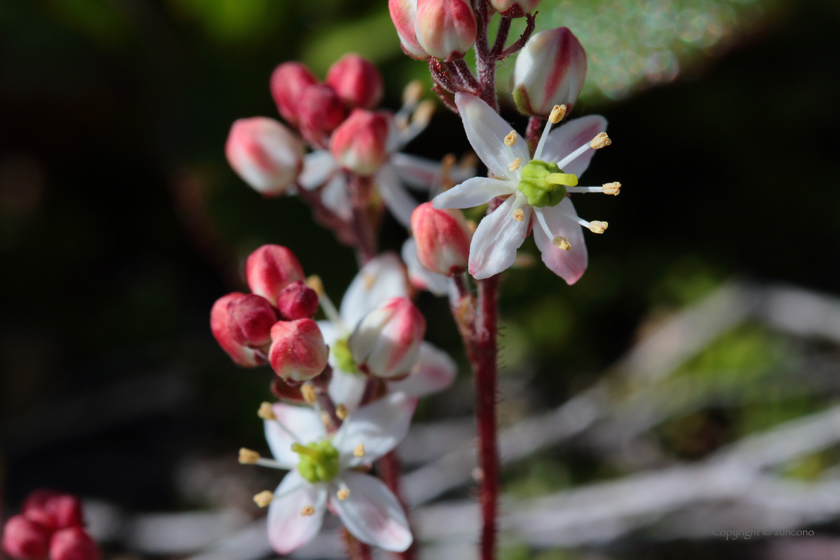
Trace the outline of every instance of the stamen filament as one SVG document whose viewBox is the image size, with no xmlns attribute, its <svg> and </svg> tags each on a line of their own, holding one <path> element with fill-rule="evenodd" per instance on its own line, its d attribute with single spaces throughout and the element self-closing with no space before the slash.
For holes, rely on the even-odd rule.
<svg viewBox="0 0 840 560">
<path fill-rule="evenodd" d="M 573 220 L 582 226 L 588 229 L 591 229 L 591 223 L 565 210 L 558 205 L 558 206 L 553 207 L 565 216 Z"/>
<path fill-rule="evenodd" d="M 568 187 L 566 189 L 568 193 L 601 193 L 611 195 L 618 195 L 621 187 L 620 183 L 608 183 L 600 187 L 591 186 L 583 187 L 582 186 Z"/>
<path fill-rule="evenodd" d="M 342 322 L 337 309 L 329 297 L 326 293 L 321 280 L 317 275 L 312 275 L 306 279 L 306 285 L 315 291 L 319 297 L 319 303 L 328 319 L 336 325 L 342 331 L 346 330 Z"/>
<path fill-rule="evenodd" d="M 568 155 L 556 165 L 562 169 L 563 169 L 570 163 L 576 159 L 581 155 L 591 148 L 589 141 Z"/>
<path fill-rule="evenodd" d="M 278 462 L 274 460 L 261 457 L 253 463 L 264 467 L 277 469 L 284 470 L 288 470 L 288 468 L 283 466 Z"/>
<path fill-rule="evenodd" d="M 543 150 L 552 127 L 552 122 L 549 118 L 547 121 L 540 139 L 536 149 L 534 153 L 534 159 L 541 160 Z"/>
<path fill-rule="evenodd" d="M 554 236 L 549 227 L 543 213 L 542 209 L 535 208 L 535 212 L 537 216 L 539 223 L 543 230 L 550 240 L 553 240 Z"/>
</svg>

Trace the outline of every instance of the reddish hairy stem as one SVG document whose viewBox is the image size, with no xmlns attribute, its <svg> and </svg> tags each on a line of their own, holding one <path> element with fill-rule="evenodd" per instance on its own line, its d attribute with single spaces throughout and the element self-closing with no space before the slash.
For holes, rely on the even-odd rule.
<svg viewBox="0 0 840 560">
<path fill-rule="evenodd" d="M 495 41 L 491 52 L 496 58 L 502 53 L 509 34 L 512 18 L 502 16 Z"/>
<path fill-rule="evenodd" d="M 350 560 L 372 560 L 372 555 L 370 547 L 366 544 L 359 541 L 345 528 L 341 528 L 341 537 L 345 547 L 345 550 Z"/>
<path fill-rule="evenodd" d="M 526 140 L 530 153 L 534 154 L 544 128 L 544 123 L 543 119 L 537 116 L 531 116 L 529 119 L 526 131 Z"/>
<path fill-rule="evenodd" d="M 522 34 L 516 42 L 506 49 L 500 51 L 497 55 L 497 60 L 502 60 L 519 51 L 525 45 L 535 29 L 535 17 L 538 12 L 534 12 L 533 14 L 526 14 L 526 28 Z"/>
<path fill-rule="evenodd" d="M 370 177 L 362 177 L 352 174 L 348 174 L 348 187 L 352 209 L 352 224 L 356 239 L 357 258 L 361 267 L 376 256 L 376 239 L 374 230 L 368 210 L 372 182 Z"/>
<path fill-rule="evenodd" d="M 401 489 L 401 465 L 398 457 L 395 451 L 391 451 L 378 461 L 377 466 L 377 471 L 378 475 L 399 500 L 405 512 L 408 520 L 408 512 L 400 491 Z M 416 541 L 414 541 L 407 551 L 394 554 L 402 560 L 414 560 L 416 557 Z"/>
<path fill-rule="evenodd" d="M 470 93 L 477 93 L 480 89 L 481 86 L 464 59 L 462 58 L 449 63 L 455 68 L 455 70 L 467 87 L 465 89 L 471 90 Z"/>
</svg>

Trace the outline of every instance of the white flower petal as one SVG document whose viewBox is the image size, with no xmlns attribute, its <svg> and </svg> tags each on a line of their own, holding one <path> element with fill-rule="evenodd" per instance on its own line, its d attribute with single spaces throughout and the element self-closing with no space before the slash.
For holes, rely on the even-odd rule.
<svg viewBox="0 0 840 560">
<path fill-rule="evenodd" d="M 516 184 L 510 181 L 479 177 L 473 177 L 434 197 L 433 206 L 438 209 L 451 208 L 470 208 L 484 204 L 498 196 L 513 194 L 516 190 Z"/>
<path fill-rule="evenodd" d="M 313 409 L 281 403 L 275 403 L 272 407 L 277 420 L 264 420 L 266 438 L 275 460 L 286 468 L 292 468 L 298 464 L 300 456 L 291 450 L 291 445 L 297 441 L 304 444 L 317 441 L 326 437 L 326 431 L 317 413 Z"/>
<path fill-rule="evenodd" d="M 270 503 L 267 522 L 269 540 L 272 547 L 278 554 L 285 555 L 309 542 L 319 532 L 322 525 L 327 502 L 327 486 L 323 484 L 312 484 L 307 481 L 296 471 L 291 471 L 283 480 L 275 492 L 275 499 Z M 308 516 L 301 515 L 301 511 L 309 506 L 315 507 L 315 514 Z"/>
<path fill-rule="evenodd" d="M 568 213 L 577 215 L 570 198 L 565 198 L 557 207 L 546 207 L 542 209 L 547 224 L 555 237 L 565 237 L 572 247 L 570 251 L 564 251 L 554 246 L 553 242 L 536 223 L 534 227 L 535 242 L 541 252 L 543 261 L 549 269 L 562 278 L 570 285 L 574 284 L 583 274 L 587 266 L 588 258 L 582 226 L 557 210 L 558 206 Z"/>
<path fill-rule="evenodd" d="M 406 435 L 417 403 L 417 399 L 403 393 L 393 393 L 359 409 L 348 416 L 333 438 L 333 443 L 341 458 L 342 468 L 349 468 L 376 460 L 395 448 Z M 354 450 L 361 444 L 364 449 L 364 457 L 355 457 Z"/>
<path fill-rule="evenodd" d="M 344 220 L 349 221 L 352 217 L 352 211 L 350 203 L 346 180 L 342 173 L 336 173 L 320 191 L 321 201 L 325 207 L 337 215 Z"/>
<path fill-rule="evenodd" d="M 393 253 L 383 253 L 364 265 L 349 286 L 342 300 L 340 308 L 340 315 L 345 327 L 352 330 L 365 314 L 384 301 L 394 297 L 409 297 L 409 288 L 405 268 L 397 255 Z"/>
<path fill-rule="evenodd" d="M 598 134 L 606 131 L 607 125 L 606 119 L 599 115 L 591 115 L 571 120 L 551 132 L 544 147 L 542 157 L 544 161 L 559 162 L 572 152 L 590 141 Z M 579 176 L 586 171 L 592 158 L 597 150 L 589 149 L 564 168 L 562 172 Z"/>
<path fill-rule="evenodd" d="M 457 367 L 453 359 L 445 352 L 427 342 L 422 342 L 418 363 L 407 378 L 401 381 L 388 383 L 389 392 L 401 392 L 418 397 L 422 397 L 442 391 L 450 386 L 455 379 Z"/>
<path fill-rule="evenodd" d="M 359 373 L 347 373 L 333 366 L 332 377 L 328 388 L 328 392 L 331 398 L 336 405 L 343 404 L 346 408 L 351 413 L 357 409 L 362 398 L 366 385 L 367 377 Z"/>
<path fill-rule="evenodd" d="M 399 177 L 408 187 L 420 190 L 427 191 L 432 184 L 440 180 L 441 172 L 441 162 L 402 153 L 396 153 L 391 156 L 390 161 Z"/>
<path fill-rule="evenodd" d="M 432 272 L 421 265 L 417 257 L 417 247 L 416 240 L 412 237 L 410 237 L 404 242 L 401 253 L 403 261 L 406 265 L 411 284 L 417 289 L 426 290 L 438 296 L 445 295 L 449 292 L 450 281 L 448 277 Z"/>
<path fill-rule="evenodd" d="M 298 182 L 300 186 L 307 190 L 311 190 L 325 183 L 338 169 L 335 161 L 329 150 L 317 150 L 304 156 L 303 161 L 303 168 L 298 178 Z"/>
<path fill-rule="evenodd" d="M 332 499 L 331 502 L 348 531 L 361 541 L 387 551 L 400 552 L 407 550 L 412 543 L 413 539 L 403 508 L 398 500 L 383 482 L 367 474 L 352 472 L 343 472 L 340 477 L 340 481 L 349 490 L 349 494 L 345 500 Z"/>
<path fill-rule="evenodd" d="M 333 345 L 340 335 L 338 327 L 330 321 L 321 320 L 316 322 L 322 334 L 325 344 L 329 346 Z"/>
<path fill-rule="evenodd" d="M 375 180 L 378 188 L 379 193 L 386 206 L 393 216 L 406 228 L 410 228 L 411 214 L 419 203 L 409 193 L 400 181 L 395 169 L 390 165 L 384 165 L 376 176 Z"/>
<path fill-rule="evenodd" d="M 525 139 L 520 137 L 510 149 L 504 144 L 504 139 L 514 128 L 497 114 L 486 102 L 475 96 L 463 93 L 456 93 L 455 99 L 469 141 L 478 156 L 485 164 L 492 173 L 498 177 L 513 180 L 517 179 L 516 175 L 508 169 L 515 158 L 520 158 L 523 165 L 531 160 Z M 512 156 L 510 150 L 514 151 Z"/>
<path fill-rule="evenodd" d="M 515 259 L 517 250 L 522 244 L 528 232 L 528 227 L 531 216 L 531 206 L 527 204 L 520 192 L 509 198 L 493 212 L 481 220 L 472 240 L 470 248 L 469 273 L 477 279 L 484 279 L 499 273 L 511 266 Z M 521 208 L 524 214 L 522 221 L 517 221 L 512 213 L 515 208 Z"/>
</svg>

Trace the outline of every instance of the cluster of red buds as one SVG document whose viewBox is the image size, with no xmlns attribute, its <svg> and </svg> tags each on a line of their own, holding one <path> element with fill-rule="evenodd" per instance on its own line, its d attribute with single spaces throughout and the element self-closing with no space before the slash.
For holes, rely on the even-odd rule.
<svg viewBox="0 0 840 560">
<path fill-rule="evenodd" d="M 84 529 L 83 515 L 81 503 L 77 497 L 49 490 L 43 489 L 31 493 L 24 502 L 21 513 L 10 518 L 4 526 L 2 541 L 3 551 L 11 557 L 20 560 L 99 560 L 100 552 L 97 545 Z"/>
</svg>

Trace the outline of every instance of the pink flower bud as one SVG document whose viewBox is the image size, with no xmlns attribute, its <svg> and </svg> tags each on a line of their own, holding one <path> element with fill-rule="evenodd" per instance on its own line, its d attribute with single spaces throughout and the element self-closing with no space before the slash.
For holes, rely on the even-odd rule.
<svg viewBox="0 0 840 560">
<path fill-rule="evenodd" d="M 319 296 L 315 291 L 307 286 L 301 281 L 297 281 L 290 284 L 278 294 L 277 303 L 277 307 L 283 319 L 288 320 L 294 320 L 313 317 L 317 311 L 319 306 Z"/>
<path fill-rule="evenodd" d="M 40 560 L 47 555 L 50 530 L 42 525 L 22 515 L 17 515 L 10 518 L 5 525 L 2 540 L 2 548 L 11 557 L 22 560 Z"/>
<path fill-rule="evenodd" d="M 318 80 L 305 65 L 297 62 L 286 62 L 276 67 L 271 76 L 270 85 L 271 92 L 280 113 L 291 126 L 298 126 L 298 104 L 303 90 L 310 85 L 317 84 Z"/>
<path fill-rule="evenodd" d="M 363 317 L 350 337 L 348 343 L 354 360 L 360 370 L 370 375 L 386 379 L 399 379 L 409 374 L 417 362 L 426 327 L 425 319 L 409 298 L 398 297 L 389 299 L 375 308 Z"/>
<path fill-rule="evenodd" d="M 224 296 L 216 301 L 211 311 L 211 330 L 214 337 L 221 347 L 237 365 L 244 367 L 254 367 L 263 365 L 267 362 L 260 354 L 249 348 L 238 343 L 234 340 L 229 327 L 229 318 L 228 309 L 230 303 L 246 296 L 241 293 L 232 293 Z"/>
<path fill-rule="evenodd" d="M 303 91 L 298 106 L 299 123 L 301 132 L 307 140 L 314 144 L 321 145 L 333 130 L 341 124 L 346 115 L 346 110 L 339 96 L 330 86 L 323 84 L 316 84 L 307 87 Z"/>
<path fill-rule="evenodd" d="M 353 53 L 345 55 L 330 67 L 326 79 L 326 84 L 333 88 L 345 105 L 351 108 L 373 109 L 377 106 L 383 96 L 383 79 L 377 67 L 369 60 Z"/>
<path fill-rule="evenodd" d="M 277 313 L 271 304 L 264 298 L 257 295 L 249 294 L 233 300 L 228 303 L 228 326 L 231 338 L 238 344 L 252 348 L 258 348 L 267 345 L 271 342 L 270 333 L 272 327 L 278 320 Z"/>
<path fill-rule="evenodd" d="M 333 156 L 342 167 L 362 176 L 373 175 L 387 158 L 387 144 L 390 123 L 387 114 L 380 112 L 373 112 L 360 109 L 355 109 L 347 119 L 332 135 L 330 149 Z"/>
<path fill-rule="evenodd" d="M 542 0 L 488 0 L 490 5 L 503 16 L 514 18 L 522 17 L 526 14 L 532 12 Z"/>
<path fill-rule="evenodd" d="M 227 158 L 231 166 L 242 179 L 257 191 L 267 197 L 282 195 L 297 178 L 302 169 L 304 148 L 301 142 L 282 124 L 272 119 L 261 117 L 236 120 L 230 131 L 225 148 Z"/>
<path fill-rule="evenodd" d="M 431 202 L 420 204 L 413 212 L 411 218 L 411 225 L 414 237 L 417 243 L 417 258 L 424 267 L 436 273 L 449 276 L 463 272 L 467 269 L 471 237 L 471 232 L 460 210 L 434 208 Z"/>
<path fill-rule="evenodd" d="M 94 540 L 79 526 L 60 530 L 54 533 L 51 538 L 49 548 L 50 560 L 100 560 L 100 551 Z"/>
<path fill-rule="evenodd" d="M 415 28 L 417 12 L 417 0 L 389 0 L 389 11 L 401 42 L 402 50 L 409 56 L 416 59 L 426 59 L 430 57 L 417 40 Z"/>
<path fill-rule="evenodd" d="M 272 327 L 271 334 L 272 343 L 269 353 L 270 363 L 276 374 L 288 384 L 299 384 L 309 380 L 322 373 L 327 364 L 328 351 L 317 323 L 310 319 L 300 319 L 293 321 L 279 321 Z"/>
<path fill-rule="evenodd" d="M 252 253 L 246 260 L 245 273 L 247 282 L 252 292 L 267 299 L 272 305 L 276 305 L 278 293 L 294 281 L 304 280 L 303 270 L 298 260 L 292 251 L 285 247 L 278 245 L 263 245 Z"/>
<path fill-rule="evenodd" d="M 454 58 L 460 58 L 473 46 L 476 40 L 477 27 L 473 11 L 468 0 L 417 0 L 417 13 L 415 25 L 416 38 L 423 50 L 434 57 L 448 61 Z"/>
<path fill-rule="evenodd" d="M 543 31 L 533 35 L 518 55 L 515 65 L 511 88 L 517 108 L 523 114 L 548 118 L 554 105 L 565 105 L 569 111 L 583 88 L 587 67 L 587 61 L 584 49 L 569 29 L 562 27 L 552 30 Z"/>
</svg>

